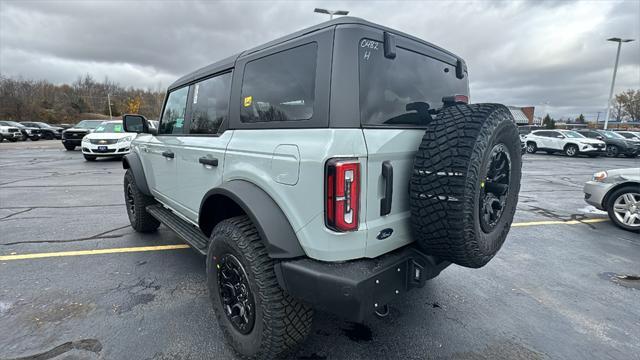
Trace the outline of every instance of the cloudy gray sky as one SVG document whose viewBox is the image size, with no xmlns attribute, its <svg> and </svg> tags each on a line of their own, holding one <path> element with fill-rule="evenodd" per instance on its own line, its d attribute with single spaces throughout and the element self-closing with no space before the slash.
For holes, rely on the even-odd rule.
<svg viewBox="0 0 640 360">
<path fill-rule="evenodd" d="M 604 40 L 613 36 L 640 39 L 640 0 L 614 1 L 463 1 L 383 2 L 361 1 L 320 2 L 316 1 L 248 1 L 228 2 L 206 1 L 38 1 L 0 0 L 0 74 L 7 76 L 49 80 L 55 83 L 70 83 L 87 72 L 100 80 L 106 77 L 126 86 L 164 88 L 181 75 L 237 52 L 327 19 L 327 15 L 312 13 L 314 7 L 350 10 L 350 14 L 406 32 L 441 46 L 463 57 L 469 65 L 472 102 L 499 102 L 514 105 L 536 105 L 538 116 L 548 111 L 554 116 L 575 116 L 582 112 L 590 119 L 605 108 L 617 45 Z M 623 45 L 616 89 L 640 88 L 640 40 Z"/>
</svg>

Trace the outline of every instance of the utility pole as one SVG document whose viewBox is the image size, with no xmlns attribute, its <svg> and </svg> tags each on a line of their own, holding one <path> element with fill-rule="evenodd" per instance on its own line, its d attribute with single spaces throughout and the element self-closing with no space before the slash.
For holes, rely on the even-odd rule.
<svg viewBox="0 0 640 360">
<path fill-rule="evenodd" d="M 318 13 L 327 14 L 331 15 L 330 16 L 330 20 L 332 20 L 334 15 L 348 15 L 349 11 L 339 10 L 329 10 L 320 8 L 316 8 L 315 7 L 314 12 Z"/>
<path fill-rule="evenodd" d="M 110 120 L 112 120 L 112 114 L 110 98 L 110 94 L 109 93 L 107 94 L 108 102 L 109 112 Z"/>
<path fill-rule="evenodd" d="M 617 42 L 618 44 L 615 62 L 612 81 L 607 105 L 607 109 L 605 117 L 604 130 L 606 130 L 608 126 L 608 123 L 610 115 L 611 103 L 614 90 L 617 71 L 619 59 L 621 48 L 622 43 L 634 41 L 634 39 L 608 38 L 607 41 Z"/>
</svg>

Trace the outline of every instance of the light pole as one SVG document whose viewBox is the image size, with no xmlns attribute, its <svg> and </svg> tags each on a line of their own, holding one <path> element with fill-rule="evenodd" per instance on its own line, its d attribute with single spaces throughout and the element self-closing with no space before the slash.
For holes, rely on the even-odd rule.
<svg viewBox="0 0 640 360">
<path fill-rule="evenodd" d="M 604 128 L 605 131 L 607 128 L 610 115 L 610 111 L 612 98 L 614 90 L 616 76 L 618 65 L 621 48 L 621 44 L 624 43 L 634 41 L 634 39 L 609 38 L 607 41 L 617 42 L 618 44 L 616 58 L 614 68 L 612 81 L 609 95 L 608 100 L 606 113 L 605 117 Z"/>
<path fill-rule="evenodd" d="M 314 12 L 318 13 L 327 14 L 331 15 L 330 16 L 330 20 L 332 20 L 334 15 L 348 15 L 349 11 L 339 10 L 329 10 L 320 8 L 316 8 L 315 7 Z"/>
</svg>

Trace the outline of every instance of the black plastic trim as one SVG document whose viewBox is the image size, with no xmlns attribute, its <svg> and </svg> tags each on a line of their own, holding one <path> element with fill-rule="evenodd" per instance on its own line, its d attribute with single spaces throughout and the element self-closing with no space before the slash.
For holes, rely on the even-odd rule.
<svg viewBox="0 0 640 360">
<path fill-rule="evenodd" d="M 133 151 L 123 157 L 122 164 L 124 169 L 131 169 L 133 173 L 136 185 L 141 192 L 146 195 L 152 196 L 148 186 L 142 163 L 137 153 L 133 152 Z"/>
<path fill-rule="evenodd" d="M 280 259 L 301 257 L 306 255 L 299 243 L 298 239 L 293 229 L 286 216 L 274 200 L 263 190 L 254 184 L 244 180 L 232 180 L 206 193 L 200 205 L 200 214 L 202 211 L 203 207 L 208 198 L 215 195 L 222 195 L 228 197 L 241 207 L 243 211 L 247 214 L 257 228 L 261 238 L 264 242 L 270 257 Z"/>
<path fill-rule="evenodd" d="M 423 253 L 413 245 L 409 245 L 374 259 L 362 259 L 339 263 L 331 263 L 318 261 L 307 258 L 281 261 L 275 265 L 275 273 L 281 287 L 290 295 L 305 302 L 318 309 L 335 314 L 349 321 L 362 322 L 379 309 L 398 298 L 410 289 L 422 287 L 425 281 L 435 277 L 450 264 Z"/>
<path fill-rule="evenodd" d="M 392 202 L 393 194 L 393 167 L 390 161 L 387 160 L 382 163 L 382 175 L 383 181 L 385 185 L 384 197 L 380 201 L 380 215 L 383 216 L 389 214 L 391 211 Z"/>
</svg>

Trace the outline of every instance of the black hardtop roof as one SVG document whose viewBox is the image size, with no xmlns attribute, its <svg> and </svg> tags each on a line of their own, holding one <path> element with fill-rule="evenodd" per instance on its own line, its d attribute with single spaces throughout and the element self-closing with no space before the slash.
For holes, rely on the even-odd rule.
<svg viewBox="0 0 640 360">
<path fill-rule="evenodd" d="M 408 34 L 377 24 L 355 17 L 342 16 L 295 32 L 231 56 L 196 70 L 180 78 L 169 86 L 169 90 L 182 86 L 203 77 L 232 68 L 239 57 L 253 53 L 294 39 L 313 32 L 329 27 L 346 24 L 357 25 L 361 25 L 379 29 L 388 32 L 413 40 L 436 49 L 456 58 L 460 59 L 458 56 L 440 47 Z"/>
</svg>

